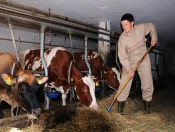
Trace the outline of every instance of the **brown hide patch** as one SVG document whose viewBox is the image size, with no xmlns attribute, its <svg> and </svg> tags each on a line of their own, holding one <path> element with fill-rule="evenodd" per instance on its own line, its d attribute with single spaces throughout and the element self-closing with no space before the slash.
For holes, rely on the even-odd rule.
<svg viewBox="0 0 175 132">
<path fill-rule="evenodd" d="M 90 50 L 89 52 L 88 50 L 88 61 L 90 65 L 92 73 L 92 75 L 96 77 L 98 79 L 100 79 L 100 75 L 101 73 L 102 67 L 104 64 L 104 63 L 100 55 L 96 52 Z M 74 57 L 76 64 L 80 70 L 88 70 L 87 66 L 83 57 L 84 57 L 84 52 L 76 52 L 75 54 L 74 52 Z M 95 54 L 96 53 L 98 54 Z"/>
<path fill-rule="evenodd" d="M 48 48 L 46 49 L 45 50 L 45 54 L 49 55 L 51 51 L 52 50 Z"/>
<path fill-rule="evenodd" d="M 15 100 L 12 91 L 11 93 L 11 88 L 10 87 L 4 88 L 5 87 L 0 87 L 0 98 L 1 102 L 2 100 L 6 102 L 13 107 L 17 107 L 17 104 Z"/>
<path fill-rule="evenodd" d="M 16 60 L 15 55 L 14 55 L 10 53 L 0 53 L 0 74 L 5 73 L 10 73 L 11 71 L 12 66 L 13 62 L 17 61 Z"/>
</svg>

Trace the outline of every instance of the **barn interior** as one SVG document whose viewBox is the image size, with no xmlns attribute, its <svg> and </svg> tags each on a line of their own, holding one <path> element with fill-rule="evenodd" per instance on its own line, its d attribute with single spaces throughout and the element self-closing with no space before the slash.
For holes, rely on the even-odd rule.
<svg viewBox="0 0 175 132">
<path fill-rule="evenodd" d="M 121 70 L 120 63 L 116 57 L 117 51 L 116 52 L 118 38 L 122 32 L 120 24 L 120 20 L 123 14 L 128 13 L 132 13 L 135 18 L 135 24 L 151 22 L 156 25 L 158 36 L 158 42 L 154 48 L 150 52 L 151 59 L 153 80 L 154 80 L 155 93 L 162 97 L 160 100 L 156 98 L 156 102 L 153 108 L 157 113 L 159 108 L 168 110 L 167 106 L 174 111 L 175 97 L 171 94 L 174 92 L 173 88 L 175 76 L 175 53 L 174 55 L 175 48 L 174 41 L 175 37 L 174 25 L 173 21 L 175 21 L 174 9 L 175 3 L 173 0 L 156 0 L 158 1 L 150 0 L 145 1 L 143 0 L 130 0 L 126 1 L 120 0 L 115 1 L 115 0 L 108 1 L 104 0 L 98 1 L 87 0 L 83 1 L 77 0 L 71 1 L 57 0 L 53 1 L 45 0 L 0 0 L 0 31 L 1 29 L 0 38 L 0 52 L 9 52 L 17 54 L 27 49 L 32 49 L 56 47 L 60 46 L 66 48 L 72 53 L 79 51 L 95 50 L 103 54 L 103 58 L 106 64 L 117 67 L 117 69 Z M 139 78 L 136 73 L 135 80 L 132 86 L 132 90 L 130 94 L 130 98 L 135 98 L 140 97 L 141 94 Z M 149 35 L 145 37 L 147 42 L 147 48 L 151 44 Z M 175 114 L 173 111 L 169 111 L 173 113 L 167 116 L 167 120 L 171 116 Z M 97 93 L 97 98 L 101 98 L 103 95 Z M 109 90 L 107 96 L 113 92 L 113 90 Z M 165 105 L 166 102 L 170 102 L 171 106 Z M 171 122 L 175 123 L 174 119 L 170 119 Z M 169 98 L 164 101 L 162 98 Z M 107 101 L 109 105 L 111 101 Z M 161 101 L 162 105 L 158 105 Z M 166 97 L 163 93 L 162 92 L 166 93 Z M 166 113 L 164 110 L 162 114 Z"/>
</svg>

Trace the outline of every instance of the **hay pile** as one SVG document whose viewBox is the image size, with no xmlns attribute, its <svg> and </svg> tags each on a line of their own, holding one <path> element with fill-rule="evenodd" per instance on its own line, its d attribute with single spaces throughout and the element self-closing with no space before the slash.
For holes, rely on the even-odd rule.
<svg viewBox="0 0 175 132">
<path fill-rule="evenodd" d="M 120 131 L 121 129 L 119 122 L 117 120 L 116 114 L 110 115 L 112 114 L 102 110 L 96 111 L 90 109 L 85 107 L 81 108 L 78 108 L 75 115 L 72 119 L 72 120 L 67 122 L 64 124 L 60 124 L 54 129 L 65 132 L 68 131 L 75 132 L 80 131 L 97 132 L 104 131 L 108 132 L 115 131 Z"/>
<path fill-rule="evenodd" d="M 102 132 L 100 131 L 106 132 L 110 132 L 123 131 L 125 128 L 126 127 L 124 122 L 129 123 L 129 122 L 124 116 L 117 113 L 116 112 L 117 107 L 117 103 L 114 104 L 110 112 L 106 112 L 108 111 L 106 110 L 108 106 L 110 101 L 112 100 L 114 95 L 111 95 L 111 96 L 102 100 L 98 101 L 99 106 L 99 110 L 97 111 L 92 110 L 86 107 L 80 107 L 76 109 L 76 111 L 71 120 L 64 123 L 58 124 L 54 129 L 50 129 L 50 131 L 61 131 L 65 132 L 69 131 L 74 132 L 80 131 L 97 132 Z M 130 100 L 126 102 L 127 106 L 129 102 L 130 106 L 126 107 L 126 111 L 129 111 L 131 106 L 132 107 L 133 107 L 139 103 L 136 101 Z"/>
<path fill-rule="evenodd" d="M 57 125 L 55 129 L 51 129 L 50 131 L 61 131 L 65 132 L 69 131 L 74 132 L 80 131 L 97 132 L 115 132 L 120 131 L 124 132 L 133 131 L 156 131 L 154 132 L 165 131 L 170 132 L 175 131 L 175 107 L 168 106 L 169 110 L 163 108 L 161 104 L 158 102 L 154 102 L 152 108 L 152 114 L 145 114 L 143 110 L 143 104 L 142 99 L 138 97 L 134 99 L 128 98 L 127 102 L 126 102 L 124 115 L 119 115 L 121 114 L 116 113 L 117 105 L 117 103 L 114 104 L 110 112 L 107 112 L 106 110 L 111 100 L 113 99 L 114 95 L 111 95 L 111 96 L 99 101 L 98 100 L 99 107 L 99 111 L 94 111 L 88 108 L 83 107 L 77 108 L 76 114 L 71 118 L 73 119 L 69 121 L 62 124 Z M 164 109 L 160 112 L 159 108 Z"/>
</svg>

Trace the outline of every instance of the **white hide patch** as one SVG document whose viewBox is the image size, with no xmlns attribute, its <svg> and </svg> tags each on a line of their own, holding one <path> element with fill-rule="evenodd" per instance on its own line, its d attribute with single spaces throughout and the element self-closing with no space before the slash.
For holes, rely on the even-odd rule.
<svg viewBox="0 0 175 132">
<path fill-rule="evenodd" d="M 97 52 L 95 51 L 92 52 L 94 56 L 93 58 L 95 58 L 101 55 Z"/>
<path fill-rule="evenodd" d="M 97 106 L 98 106 L 96 101 L 95 92 L 95 84 L 93 80 L 92 75 L 91 77 L 88 73 L 88 76 L 83 77 L 82 79 L 85 84 L 90 88 L 90 93 L 92 97 L 92 102 L 90 106 L 90 107 Z"/>
<path fill-rule="evenodd" d="M 35 70 L 41 66 L 41 59 L 37 60 L 39 61 L 34 61 L 34 64 L 32 66 L 32 70 Z M 36 57 L 34 60 L 38 59 L 40 57 Z M 27 69 L 29 69 L 30 65 L 28 65 Z"/>
<path fill-rule="evenodd" d="M 25 61 L 25 58 L 28 53 L 29 55 L 30 50 L 26 50 L 20 53 L 20 63 L 23 69 L 24 69 L 25 65 L 28 63 L 28 59 L 26 63 Z"/>
<path fill-rule="evenodd" d="M 67 94 L 69 92 L 65 93 L 63 87 L 64 86 L 60 86 L 58 87 L 54 85 L 54 82 L 50 83 L 51 86 L 49 87 L 54 88 L 58 91 L 62 93 L 60 94 Z"/>
<path fill-rule="evenodd" d="M 120 77 L 120 74 L 118 70 L 114 67 L 112 69 L 117 76 L 117 78 L 120 84 L 120 79 L 121 81 Z"/>
<path fill-rule="evenodd" d="M 67 95 L 69 91 L 68 89 L 67 92 L 64 91 L 63 86 L 60 86 L 58 87 L 54 85 L 56 83 L 53 82 L 49 84 L 52 85 L 49 87 L 54 88 L 58 91 L 61 92 L 62 100 L 62 105 L 65 106 L 66 104 Z"/>
<path fill-rule="evenodd" d="M 91 56 L 88 55 L 87 58 L 88 61 L 94 58 L 96 58 L 99 56 L 98 52 L 94 51 L 93 51 Z M 85 55 L 83 55 L 81 57 L 83 61 L 85 59 Z"/>
</svg>

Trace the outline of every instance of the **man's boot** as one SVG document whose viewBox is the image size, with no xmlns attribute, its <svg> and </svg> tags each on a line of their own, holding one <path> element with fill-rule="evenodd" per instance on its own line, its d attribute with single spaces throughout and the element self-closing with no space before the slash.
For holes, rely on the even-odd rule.
<svg viewBox="0 0 175 132">
<path fill-rule="evenodd" d="M 122 115 L 124 107 L 125 103 L 125 101 L 118 101 L 118 106 L 117 113 L 121 113 Z"/>
<path fill-rule="evenodd" d="M 144 103 L 144 110 L 147 114 L 151 114 L 150 109 L 151 101 L 143 101 Z"/>
</svg>

